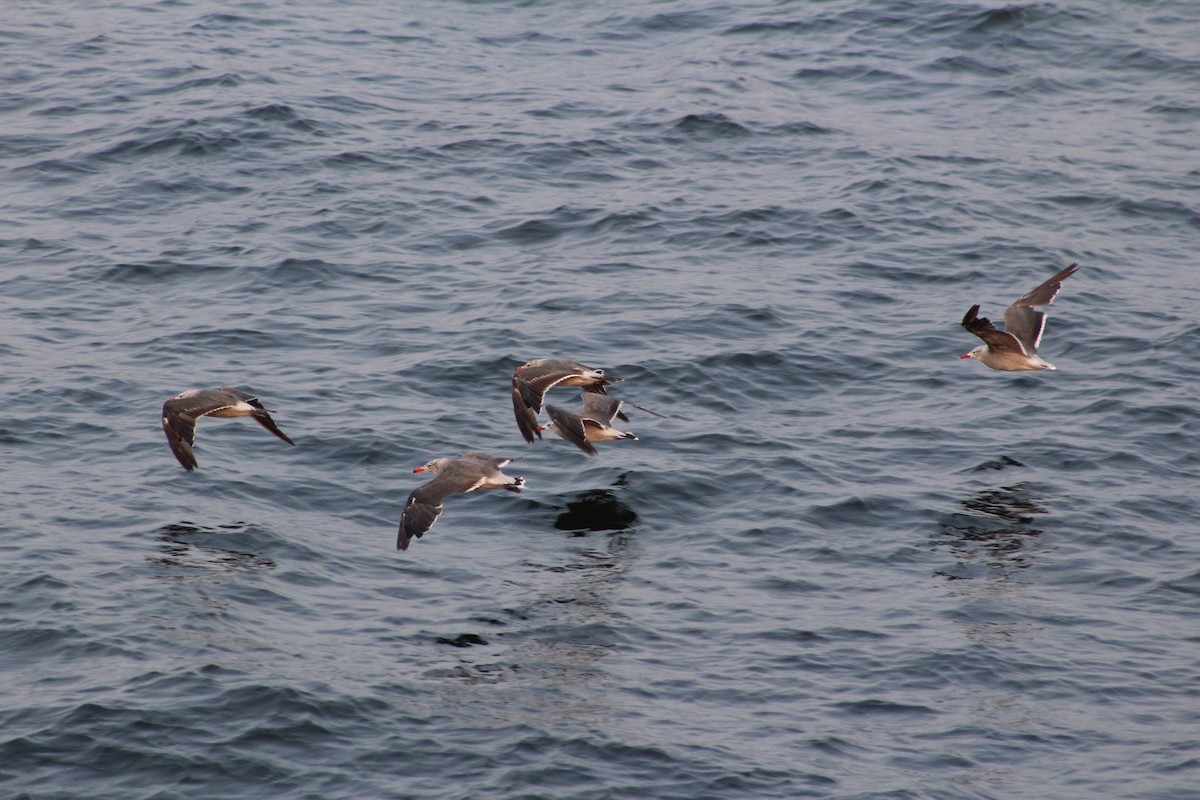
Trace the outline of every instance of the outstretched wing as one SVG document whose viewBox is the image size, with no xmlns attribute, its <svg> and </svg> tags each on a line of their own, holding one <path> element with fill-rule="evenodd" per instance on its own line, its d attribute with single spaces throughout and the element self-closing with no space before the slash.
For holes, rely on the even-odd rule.
<svg viewBox="0 0 1200 800">
<path fill-rule="evenodd" d="M 595 447 L 587 441 L 585 424 L 582 417 L 559 407 L 551 405 L 546 407 L 547 414 L 554 424 L 554 429 L 560 436 L 578 447 L 589 455 L 598 455 Z"/>
<path fill-rule="evenodd" d="M 199 465 L 192 450 L 195 440 L 195 433 L 199 417 L 227 408 L 237 403 L 238 399 L 222 389 L 214 390 L 189 390 L 169 399 L 164 403 L 162 413 L 162 424 L 169 446 L 179 462 L 187 471 L 192 471 Z"/>
<path fill-rule="evenodd" d="M 194 441 L 197 418 L 192 416 L 174 415 L 164 405 L 162 420 L 163 429 L 170 447 L 173 453 L 183 468 L 188 471 L 192 471 L 199 465 L 192 450 Z"/>
<path fill-rule="evenodd" d="M 604 394 L 592 393 L 585 393 L 582 397 L 583 404 L 580 416 L 598 421 L 608 426 L 619 412 L 622 404 L 621 400 Z"/>
<path fill-rule="evenodd" d="M 462 459 L 472 460 L 486 464 L 497 469 L 499 469 L 512 462 L 513 459 L 505 457 L 499 457 L 477 451 L 466 451 L 461 454 Z"/>
<path fill-rule="evenodd" d="M 580 374 L 576 371 L 563 369 L 552 364 L 527 367 L 514 375 L 514 383 L 519 385 L 522 397 L 526 405 L 538 413 L 542 410 L 545 394 L 560 383 L 567 379 Z"/>
<path fill-rule="evenodd" d="M 993 352 L 1010 351 L 1025 355 L 1029 355 L 1025 350 L 1020 340 L 1006 332 L 997 330 L 989 319 L 977 316 L 980 307 L 977 303 L 969 309 L 962 321 L 962 326 L 969 331 L 983 340 Z"/>
<path fill-rule="evenodd" d="M 1038 306 L 1043 306 L 1051 304 L 1061 289 L 1063 281 L 1075 273 L 1079 268 L 1078 263 L 1073 263 L 1014 302 L 1005 312 L 1005 331 L 1016 337 L 1024 346 L 1028 354 L 1032 355 L 1036 354 L 1044 329 L 1046 313 L 1034 309 Z"/>
<path fill-rule="evenodd" d="M 428 488 L 429 483 L 411 493 L 401 516 L 397 539 L 397 550 L 406 550 L 412 538 L 420 538 L 433 524 L 442 513 L 443 506 L 439 498 L 435 503 L 422 496 L 422 489 Z"/>
<path fill-rule="evenodd" d="M 541 434 L 538 430 L 538 422 L 535 412 L 526 399 L 523 385 L 518 375 L 514 373 L 512 385 L 512 401 L 514 413 L 519 430 L 526 441 L 532 443 L 537 438 L 541 438 Z M 537 408 L 540 408 L 540 400 Z"/>
<path fill-rule="evenodd" d="M 285 434 L 279 429 L 267 410 L 257 397 L 249 397 L 244 401 L 256 409 L 251 415 L 256 422 L 279 438 L 291 445 L 295 446 L 295 443 Z"/>
</svg>

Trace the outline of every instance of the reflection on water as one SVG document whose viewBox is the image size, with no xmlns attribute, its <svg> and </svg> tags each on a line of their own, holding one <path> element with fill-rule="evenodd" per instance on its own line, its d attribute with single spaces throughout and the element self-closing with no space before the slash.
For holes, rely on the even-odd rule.
<svg viewBox="0 0 1200 800">
<path fill-rule="evenodd" d="M 932 540 L 933 546 L 947 549 L 954 557 L 956 563 L 952 567 L 934 572 L 950 581 L 983 577 L 1003 581 L 1031 564 L 1030 542 L 1043 532 L 1036 524 L 1036 516 L 1048 513 L 1037 497 L 1031 484 L 1023 480 L 996 487 L 984 488 L 960 502 L 962 510 L 945 516 Z M 1005 455 L 1001 460 L 986 462 L 974 468 L 975 472 L 1005 469 L 1024 466 Z"/>
<path fill-rule="evenodd" d="M 1020 575 L 1045 553 L 1037 517 L 1049 513 L 1033 483 L 994 474 L 1024 467 L 1017 460 L 1004 456 L 972 468 L 981 481 L 1001 485 L 978 486 L 973 493 L 959 501 L 959 508 L 944 515 L 930 541 L 935 548 L 952 555 L 952 564 L 933 573 L 949 581 L 947 617 L 955 622 L 973 652 L 990 654 L 1021 653 L 1044 634 L 1039 620 L 1046 612 L 1026 591 L 1027 583 Z M 1027 730 L 1051 727 L 1044 705 L 1024 702 L 999 682 L 964 684 L 962 690 L 970 700 L 972 719 L 992 730 Z M 958 778 L 964 786 L 977 787 L 987 793 L 1005 787 L 1007 773 L 983 762 L 974 764 Z M 994 669 L 1002 669 L 1003 661 L 997 661 Z M 993 661 L 985 658 L 985 670 Z"/>
<path fill-rule="evenodd" d="M 185 580 L 211 576 L 216 574 L 268 570 L 276 567 L 275 561 L 254 553 L 232 548 L 244 538 L 240 534 L 253 534 L 254 526 L 244 522 L 208 527 L 184 521 L 166 525 L 159 529 L 157 539 L 160 543 L 158 553 L 147 557 L 148 562 L 157 567 L 171 569 L 170 573 L 160 576 L 168 579 Z"/>
<path fill-rule="evenodd" d="M 213 658 L 212 653 L 220 653 L 220 663 L 227 667 L 250 670 L 258 668 L 254 653 L 265 645 L 262 637 L 248 636 L 238 622 L 243 614 L 242 602 L 230 594 L 230 588 L 240 584 L 236 576 L 276 569 L 276 562 L 250 550 L 265 538 L 262 526 L 244 522 L 213 526 L 198 525 L 186 520 L 157 528 L 157 552 L 147 555 L 146 559 L 153 569 L 153 578 L 162 583 L 169 599 L 155 615 L 145 611 L 144 618 L 154 622 L 162 638 L 171 640 L 177 653 L 206 653 L 205 658 Z"/>
<path fill-rule="evenodd" d="M 566 509 L 556 517 L 554 524 L 556 529 L 573 532 L 578 536 L 585 536 L 590 532 L 610 531 L 615 532 L 629 532 L 637 521 L 637 514 L 610 489 L 585 491 L 566 503 Z"/>
<path fill-rule="evenodd" d="M 609 488 L 576 493 L 546 508 L 557 512 L 553 527 L 582 538 L 601 531 L 609 534 L 559 551 L 550 563 L 528 563 L 526 588 L 515 604 L 478 615 L 475 620 L 485 626 L 476 632 L 437 638 L 439 645 L 456 647 L 457 668 L 441 673 L 464 687 L 518 682 L 524 691 L 535 685 L 539 693 L 522 692 L 523 704 L 518 712 L 534 724 L 592 719 L 592 724 L 602 725 L 610 710 L 602 687 L 610 680 L 604 662 L 621 639 L 622 616 L 613 606 L 625 573 L 636 560 L 637 549 L 631 545 L 638 515 L 620 496 L 629 478 L 624 474 Z M 488 704 L 496 703 L 496 695 L 488 694 Z M 540 698 L 536 705 L 529 702 L 530 696 Z M 457 698 L 467 703 L 470 694 Z"/>
</svg>

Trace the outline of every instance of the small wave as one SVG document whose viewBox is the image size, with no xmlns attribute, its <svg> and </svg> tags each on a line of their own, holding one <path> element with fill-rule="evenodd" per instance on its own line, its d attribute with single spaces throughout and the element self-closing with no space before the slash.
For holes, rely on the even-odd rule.
<svg viewBox="0 0 1200 800">
<path fill-rule="evenodd" d="M 608 235 L 616 233 L 632 233 L 657 224 L 651 221 L 652 211 L 640 210 L 626 212 L 570 206 L 561 206 L 541 216 L 499 229 L 493 234 L 498 238 L 524 244 L 540 244 L 552 241 L 568 233 L 576 233 L 586 235 Z"/>
<path fill-rule="evenodd" d="M 226 350 L 230 353 L 250 353 L 260 350 L 287 346 L 292 341 L 288 333 L 277 333 L 260 329 L 232 327 L 224 328 L 196 328 L 153 337 L 149 342 L 155 348 L 177 357 L 186 354 L 211 352 L 214 348 Z"/>
<path fill-rule="evenodd" d="M 761 21 L 733 25 L 723 32 L 727 35 L 742 35 L 775 34 L 783 33 L 790 34 L 804 34 L 822 26 L 822 21 L 815 19 L 813 20 L 795 20 Z"/>
<path fill-rule="evenodd" d="M 878 699 L 868 699 L 859 701 L 846 701 L 837 703 L 836 707 L 845 712 L 857 715 L 905 715 L 935 715 L 939 713 L 936 709 L 923 705 L 903 703 Z"/>
<path fill-rule="evenodd" d="M 969 22 L 967 29 L 973 32 L 982 32 L 993 33 L 997 31 L 1017 30 L 1033 23 L 1049 20 L 1061 13 L 1053 3 L 1024 3 L 1010 5 L 985 11 L 968 18 Z"/>
<path fill-rule="evenodd" d="M 801 81 L 846 81 L 861 82 L 869 85 L 883 83 L 898 83 L 909 84 L 912 80 L 910 76 L 863 64 L 856 63 L 826 67 L 805 67 L 792 72 L 792 78 Z"/>
<path fill-rule="evenodd" d="M 994 77 L 1012 74 L 1014 70 L 1010 67 L 990 63 L 986 63 L 975 57 L 964 55 L 940 57 L 925 67 L 925 69 L 936 72 L 945 72 L 955 74 L 964 74 L 987 77 Z"/>
<path fill-rule="evenodd" d="M 225 31 L 239 29 L 247 29 L 279 25 L 284 23 L 283 19 L 250 16 L 224 12 L 215 12 L 201 15 L 191 26 L 192 31 Z"/>
<path fill-rule="evenodd" d="M 214 74 L 207 74 L 152 88 L 145 91 L 145 96 L 165 96 L 202 89 L 231 89 L 239 87 L 246 83 L 246 79 L 241 74 L 229 72 Z"/>
<path fill-rule="evenodd" d="M 713 139 L 738 138 L 750 135 L 750 130 L 722 113 L 716 112 L 689 114 L 674 121 L 670 125 L 670 130 L 685 135 L 690 138 Z"/>
<path fill-rule="evenodd" d="M 621 28 L 628 31 L 653 34 L 685 32 L 697 30 L 705 30 L 713 27 L 716 18 L 707 13 L 698 11 L 678 11 L 676 12 L 666 12 L 624 19 L 621 23 Z"/>
<path fill-rule="evenodd" d="M 196 281 L 203 283 L 222 280 L 238 271 L 238 267 L 229 264 L 189 263 L 162 260 L 150 262 L 116 263 L 97 268 L 92 266 L 75 270 L 77 278 L 105 283 L 146 285 L 150 286 L 175 284 Z"/>
</svg>

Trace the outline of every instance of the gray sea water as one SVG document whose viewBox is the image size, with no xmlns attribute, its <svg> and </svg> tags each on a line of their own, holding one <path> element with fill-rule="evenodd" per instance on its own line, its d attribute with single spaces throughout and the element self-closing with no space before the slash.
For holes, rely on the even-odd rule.
<svg viewBox="0 0 1200 800">
<path fill-rule="evenodd" d="M 728 2 L 194 2 L 26 2 L 0 9 L 0 796 L 7 798 L 451 798 L 1173 799 L 1200 797 L 1200 447 L 1196 388 L 1200 380 L 1200 5 L 1188 2 Z M 623 377 L 614 393 L 666 417 L 628 409 L 638 441 L 611 442 L 593 459 L 553 436 L 526 445 L 507 400 L 513 367 L 539 355 L 573 358 Z M 958 324 L 973 302 L 990 317 L 1072 260 L 1083 264 L 1051 308 L 1042 354 L 1058 372 L 1003 374 L 957 357 L 980 343 Z M 423 461 L 472 449 L 512 456 L 529 489 L 452 497 L 434 528 L 402 554 L 394 549 L 397 520 Z M 296 448 L 245 420 L 200 422 L 194 474 L 176 464 L 159 427 L 161 402 L 180 390 L 223 385 L 258 393 Z"/>
</svg>

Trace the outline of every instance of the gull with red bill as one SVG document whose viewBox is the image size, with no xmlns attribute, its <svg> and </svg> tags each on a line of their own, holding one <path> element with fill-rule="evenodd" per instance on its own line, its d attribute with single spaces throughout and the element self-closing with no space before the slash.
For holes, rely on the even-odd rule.
<svg viewBox="0 0 1200 800">
<path fill-rule="evenodd" d="M 442 513 L 444 500 L 452 494 L 499 488 L 519 493 L 525 485 L 525 478 L 505 475 L 500 469 L 511 462 L 510 458 L 492 456 L 484 453 L 470 451 L 457 458 L 447 457 L 437 458 L 413 469 L 413 473 L 428 472 L 436 476 L 433 480 L 415 489 L 410 495 L 401 516 L 397 540 L 397 549 L 406 551 L 412 538 L 421 538 Z"/>
<path fill-rule="evenodd" d="M 1054 370 L 1054 366 L 1040 357 L 1037 352 L 1043 334 L 1046 314 L 1035 307 L 1051 305 L 1060 290 L 1064 280 L 1080 269 L 1078 263 L 1073 263 L 1015 301 L 1004 313 L 1005 330 L 998 330 L 987 318 L 977 317 L 981 305 L 972 305 L 962 320 L 963 328 L 984 340 L 984 344 L 962 355 L 961 359 L 976 358 L 992 369 L 1008 371 Z"/>
</svg>

